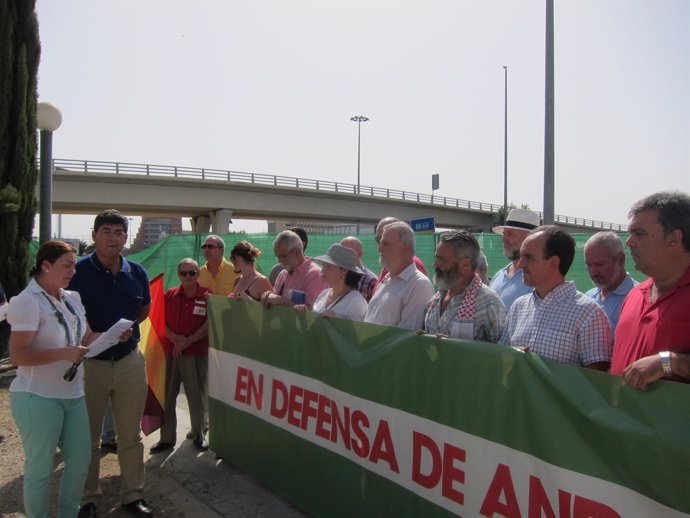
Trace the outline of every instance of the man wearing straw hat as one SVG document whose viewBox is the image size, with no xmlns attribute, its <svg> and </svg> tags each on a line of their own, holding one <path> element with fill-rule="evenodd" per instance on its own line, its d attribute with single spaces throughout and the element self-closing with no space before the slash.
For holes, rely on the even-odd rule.
<svg viewBox="0 0 690 518">
<path fill-rule="evenodd" d="M 518 262 L 520 258 L 520 249 L 523 242 L 531 230 L 537 228 L 540 224 L 540 218 L 537 212 L 526 209 L 512 209 L 508 215 L 504 225 L 493 227 L 492 232 L 502 235 L 502 242 L 504 254 L 511 262 L 505 267 L 497 272 L 492 279 L 490 286 L 501 298 L 508 311 L 512 304 L 518 297 L 530 293 L 532 288 L 524 283 L 522 269 L 518 268 Z"/>
</svg>

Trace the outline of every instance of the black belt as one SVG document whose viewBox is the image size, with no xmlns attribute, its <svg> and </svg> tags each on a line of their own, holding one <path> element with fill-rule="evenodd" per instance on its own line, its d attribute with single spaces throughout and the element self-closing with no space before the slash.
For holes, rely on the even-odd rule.
<svg viewBox="0 0 690 518">
<path fill-rule="evenodd" d="M 132 349 L 129 350 L 129 351 L 122 355 L 117 357 L 105 357 L 107 358 L 100 357 L 95 357 L 90 359 L 116 362 L 128 356 L 137 349 L 137 345 L 134 345 Z"/>
</svg>

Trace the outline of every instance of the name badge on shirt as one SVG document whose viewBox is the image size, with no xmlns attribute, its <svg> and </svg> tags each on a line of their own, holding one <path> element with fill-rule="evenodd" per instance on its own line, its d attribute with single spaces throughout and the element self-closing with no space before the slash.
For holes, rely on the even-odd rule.
<svg viewBox="0 0 690 518">
<path fill-rule="evenodd" d="M 206 316 L 206 308 L 204 307 L 199 306 L 195 306 L 193 312 L 194 315 Z"/>
<path fill-rule="evenodd" d="M 450 333 L 450 337 L 453 338 L 469 340 L 473 340 L 473 334 L 474 322 L 470 321 L 465 321 L 463 322 L 453 322 L 451 326 Z"/>
</svg>

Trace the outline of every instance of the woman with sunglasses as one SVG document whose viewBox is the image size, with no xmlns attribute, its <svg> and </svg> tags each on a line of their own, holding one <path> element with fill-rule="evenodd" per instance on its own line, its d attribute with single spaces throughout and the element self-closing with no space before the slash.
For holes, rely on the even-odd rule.
<svg viewBox="0 0 690 518">
<path fill-rule="evenodd" d="M 230 258 L 236 272 L 240 274 L 229 297 L 250 300 L 260 301 L 261 296 L 264 292 L 271 291 L 272 287 L 267 277 L 259 273 L 256 269 L 255 261 L 261 255 L 261 251 L 246 240 L 241 240 L 232 249 L 230 253 Z"/>
<path fill-rule="evenodd" d="M 208 337 L 206 296 L 211 293 L 210 289 L 202 287 L 198 282 L 199 268 L 198 263 L 189 257 L 180 261 L 177 271 L 181 284 L 167 290 L 164 297 L 165 313 L 165 336 L 164 347 L 166 354 L 166 397 L 164 409 L 164 423 L 160 430 L 160 440 L 150 448 L 150 453 L 154 454 L 173 449 L 176 443 L 176 402 L 180 389 L 180 384 L 183 384 L 189 408 L 193 442 L 198 451 L 205 451 L 209 448 L 204 432 L 204 412 L 207 395 L 208 349 Z"/>
<path fill-rule="evenodd" d="M 49 516 L 50 487 L 56 449 L 59 448 L 64 467 L 57 503 L 57 516 L 78 516 L 80 501 L 91 459 L 89 422 L 84 395 L 83 367 L 78 366 L 88 350 L 87 346 L 101 334 L 90 331 L 79 293 L 65 290 L 74 274 L 77 261 L 76 250 L 72 245 L 53 239 L 41 245 L 37 252 L 36 263 L 30 272 L 31 279 L 27 287 L 10 301 L 7 318 L 12 328 L 9 343 L 11 364 L 18 366 L 16 377 L 10 386 L 12 412 L 21 436 L 25 456 L 23 493 L 25 512 L 29 518 Z M 76 365 L 76 372 L 71 380 L 65 373 Z"/>
</svg>

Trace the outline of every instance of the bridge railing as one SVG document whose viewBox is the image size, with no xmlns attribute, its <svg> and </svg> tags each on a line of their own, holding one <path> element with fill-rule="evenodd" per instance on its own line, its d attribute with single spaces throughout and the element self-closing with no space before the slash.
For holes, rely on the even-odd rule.
<svg viewBox="0 0 690 518">
<path fill-rule="evenodd" d="M 217 169 L 102 161 L 63 159 L 54 159 L 54 169 L 72 172 L 136 175 L 186 179 L 232 182 L 316 190 L 408 201 L 495 213 L 501 209 L 502 205 L 392 189 L 360 185 L 358 194 L 358 186 L 354 184 L 320 180 Z M 559 215 L 554 215 L 555 222 L 621 232 L 627 231 L 627 226 L 595 220 Z"/>
</svg>

